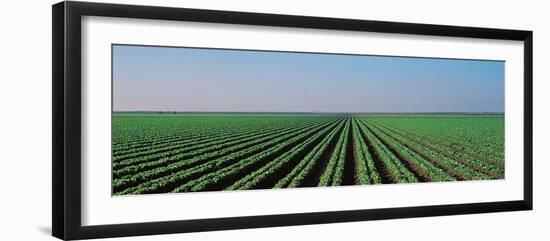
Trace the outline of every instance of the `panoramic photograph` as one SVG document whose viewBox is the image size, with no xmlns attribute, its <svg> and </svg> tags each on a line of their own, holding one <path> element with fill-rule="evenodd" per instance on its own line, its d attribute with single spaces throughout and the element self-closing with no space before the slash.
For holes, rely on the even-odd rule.
<svg viewBox="0 0 550 241">
<path fill-rule="evenodd" d="M 124 195 L 312 187 L 338 188 L 336 186 L 418 183 L 495 180 L 505 177 L 504 116 L 504 61 L 291 52 L 129 45 L 112 45 L 112 196 Z"/>
</svg>

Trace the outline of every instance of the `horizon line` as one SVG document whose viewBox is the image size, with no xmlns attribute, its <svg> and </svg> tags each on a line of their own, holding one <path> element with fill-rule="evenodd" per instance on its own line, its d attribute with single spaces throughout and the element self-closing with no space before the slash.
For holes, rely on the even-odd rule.
<svg viewBox="0 0 550 241">
<path fill-rule="evenodd" d="M 505 114 L 505 112 L 491 111 L 476 112 L 460 111 L 451 111 L 421 112 L 423 111 L 415 112 L 408 111 L 398 112 L 373 111 L 359 112 L 348 112 L 344 111 L 340 112 L 325 112 L 321 111 L 317 112 L 311 111 L 177 111 L 155 110 L 134 110 L 130 111 L 112 111 L 112 113 L 167 113 L 165 114 L 174 113 L 184 113 L 201 114 L 210 113 L 233 114 L 231 113 L 240 114 L 244 114 L 248 113 L 253 114 L 259 113 L 270 114 L 319 114 Z"/>
</svg>

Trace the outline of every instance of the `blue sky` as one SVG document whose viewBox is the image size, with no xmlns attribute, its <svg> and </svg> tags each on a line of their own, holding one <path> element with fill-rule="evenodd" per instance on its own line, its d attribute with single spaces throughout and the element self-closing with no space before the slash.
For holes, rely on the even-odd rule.
<svg viewBox="0 0 550 241">
<path fill-rule="evenodd" d="M 504 61 L 457 60 L 447 59 L 343 55 L 209 49 L 158 47 L 115 45 L 113 49 L 113 111 L 212 111 L 235 112 L 504 112 Z"/>
</svg>

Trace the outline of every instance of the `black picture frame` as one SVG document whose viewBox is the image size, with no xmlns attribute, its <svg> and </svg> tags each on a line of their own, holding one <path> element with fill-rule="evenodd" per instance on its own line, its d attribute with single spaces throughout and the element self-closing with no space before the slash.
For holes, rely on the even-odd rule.
<svg viewBox="0 0 550 241">
<path fill-rule="evenodd" d="M 286 15 L 161 7 L 81 2 L 61 2 L 52 6 L 53 26 L 52 40 L 53 84 L 52 169 L 53 176 L 52 215 L 52 235 L 61 239 L 81 239 L 160 234 L 283 226 L 404 218 L 527 210 L 533 210 L 532 171 L 532 134 L 533 100 L 532 73 L 533 35 L 532 31 L 498 29 L 406 23 Z M 475 38 L 524 41 L 524 192 L 523 199 L 510 201 L 412 207 L 359 210 L 347 210 L 326 212 L 204 219 L 91 226 L 81 226 L 81 215 L 81 130 L 81 20 L 82 16 L 94 16 L 220 23 L 336 30 L 363 31 L 370 32 Z"/>
</svg>

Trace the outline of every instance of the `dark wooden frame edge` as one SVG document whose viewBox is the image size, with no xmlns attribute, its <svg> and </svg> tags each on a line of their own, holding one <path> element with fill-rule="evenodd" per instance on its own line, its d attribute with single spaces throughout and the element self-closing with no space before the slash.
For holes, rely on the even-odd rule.
<svg viewBox="0 0 550 241">
<path fill-rule="evenodd" d="M 406 23 L 285 15 L 162 7 L 112 4 L 68 1 L 58 3 L 52 6 L 52 150 L 52 235 L 61 239 L 80 239 L 161 234 L 298 225 L 421 217 L 525 210 L 532 210 L 533 206 L 532 157 L 533 75 L 533 31 L 528 31 Z M 81 165 L 80 161 L 81 127 L 81 16 L 98 16 L 220 23 L 357 31 L 438 36 L 464 37 L 489 39 L 515 40 L 524 42 L 524 195 L 523 200 L 495 202 L 361 210 L 239 217 L 123 224 L 88 226 L 81 226 Z"/>
</svg>

